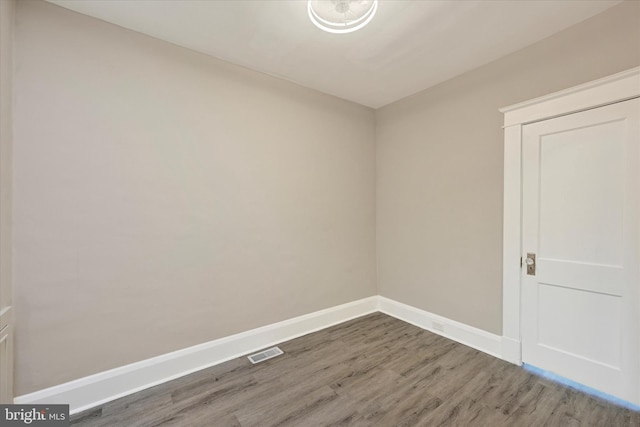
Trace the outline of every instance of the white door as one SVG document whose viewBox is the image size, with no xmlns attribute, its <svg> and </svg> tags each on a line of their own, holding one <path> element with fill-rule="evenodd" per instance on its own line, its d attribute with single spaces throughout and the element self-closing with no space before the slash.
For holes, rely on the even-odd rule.
<svg viewBox="0 0 640 427">
<path fill-rule="evenodd" d="M 523 126 L 523 249 L 524 262 L 529 254 L 535 254 L 535 275 L 524 266 L 522 270 L 522 361 L 636 404 L 640 404 L 639 306 L 640 258 L 640 98 Z"/>
</svg>

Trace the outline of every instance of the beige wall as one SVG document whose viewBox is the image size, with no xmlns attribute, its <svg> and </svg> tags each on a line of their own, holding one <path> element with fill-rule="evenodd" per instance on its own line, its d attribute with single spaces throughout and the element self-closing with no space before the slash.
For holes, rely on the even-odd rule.
<svg viewBox="0 0 640 427">
<path fill-rule="evenodd" d="M 17 394 L 22 394 L 163 353 L 375 294 L 375 243 L 377 233 L 379 294 L 496 333 L 501 331 L 502 118 L 497 108 L 640 65 L 640 2 L 627 2 L 549 39 L 375 112 L 371 110 L 159 41 L 40 1 L 22 0 L 18 5 L 14 157 L 15 271 L 17 318 Z M 377 182 L 374 176 L 374 139 L 377 144 Z"/>
<path fill-rule="evenodd" d="M 582 83 L 640 65 L 640 1 L 624 3 L 569 29 L 499 60 L 376 111 L 377 165 L 377 229 L 378 289 L 382 295 L 494 333 L 502 333 L 502 302 L 501 287 L 503 143 L 502 118 L 498 108 Z"/>
<path fill-rule="evenodd" d="M 372 110 L 245 69 L 42 2 L 22 0 L 17 9 L 14 179 L 17 394 L 22 394 L 163 353 L 375 294 L 374 114 Z"/>
<path fill-rule="evenodd" d="M 12 155 L 12 97 L 13 67 L 12 60 L 14 8 L 16 3 L 12 0 L 0 1 L 0 313 L 4 307 L 11 306 L 11 279 L 12 273 L 11 244 L 12 240 L 11 233 L 11 219 L 12 185 L 11 181 Z M 4 325 L 0 324 L 0 329 Z"/>
<path fill-rule="evenodd" d="M 11 318 L 12 312 L 12 206 L 12 118 L 13 40 L 13 30 L 15 3 L 13 0 L 0 0 L 0 403 L 11 403 L 13 395 L 12 343 L 13 339 Z"/>
</svg>

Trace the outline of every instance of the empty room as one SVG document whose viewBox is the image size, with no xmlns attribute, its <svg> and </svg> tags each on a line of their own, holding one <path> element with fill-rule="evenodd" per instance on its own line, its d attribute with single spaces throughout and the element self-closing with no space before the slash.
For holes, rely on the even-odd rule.
<svg viewBox="0 0 640 427">
<path fill-rule="evenodd" d="M 336 426 L 640 426 L 640 0 L 0 0 L 0 426 Z"/>
</svg>

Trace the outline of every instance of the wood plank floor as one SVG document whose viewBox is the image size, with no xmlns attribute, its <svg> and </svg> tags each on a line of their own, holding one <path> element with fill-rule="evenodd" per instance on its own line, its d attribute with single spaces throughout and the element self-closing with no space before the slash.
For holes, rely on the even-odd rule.
<svg viewBox="0 0 640 427">
<path fill-rule="evenodd" d="M 527 373 L 521 368 L 380 313 L 375 313 L 279 345 L 286 354 L 253 366 L 245 356 L 117 400 L 72 417 L 72 424 L 78 426 L 261 426 L 433 426 L 448 425 L 501 426 L 640 426 L 640 413 L 630 411 Z"/>
</svg>

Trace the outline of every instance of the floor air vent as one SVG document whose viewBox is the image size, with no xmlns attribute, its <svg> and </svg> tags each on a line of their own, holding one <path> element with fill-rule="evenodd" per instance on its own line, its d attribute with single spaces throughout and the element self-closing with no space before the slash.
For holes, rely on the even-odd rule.
<svg viewBox="0 0 640 427">
<path fill-rule="evenodd" d="M 248 356 L 248 359 L 254 364 L 256 364 L 272 358 L 283 354 L 283 351 L 277 347 L 273 347 L 252 355 Z"/>
</svg>

